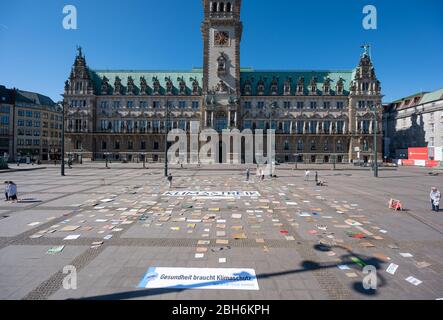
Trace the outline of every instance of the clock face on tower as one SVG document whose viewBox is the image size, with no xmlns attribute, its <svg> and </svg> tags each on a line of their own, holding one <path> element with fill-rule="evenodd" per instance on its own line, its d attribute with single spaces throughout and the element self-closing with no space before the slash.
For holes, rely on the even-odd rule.
<svg viewBox="0 0 443 320">
<path fill-rule="evenodd" d="M 229 33 L 225 31 L 216 31 L 214 35 L 214 44 L 217 46 L 229 46 Z"/>
</svg>

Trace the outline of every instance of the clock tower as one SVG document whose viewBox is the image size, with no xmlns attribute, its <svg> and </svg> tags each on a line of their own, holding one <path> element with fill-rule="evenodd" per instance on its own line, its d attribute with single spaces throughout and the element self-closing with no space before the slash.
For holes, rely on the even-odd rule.
<svg viewBox="0 0 443 320">
<path fill-rule="evenodd" d="M 211 127 L 219 131 L 223 129 L 231 128 L 235 128 L 239 126 L 239 121 L 240 77 L 240 44 L 242 33 L 242 23 L 240 19 L 241 0 L 203 0 L 204 8 L 204 20 L 202 24 L 202 31 L 204 43 L 203 84 L 204 103 L 205 111 L 203 125 L 205 127 Z"/>
</svg>

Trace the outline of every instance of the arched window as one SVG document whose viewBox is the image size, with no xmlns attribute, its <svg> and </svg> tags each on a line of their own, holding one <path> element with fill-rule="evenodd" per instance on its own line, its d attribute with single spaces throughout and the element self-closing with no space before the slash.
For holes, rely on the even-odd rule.
<svg viewBox="0 0 443 320">
<path fill-rule="evenodd" d="M 298 152 L 302 152 L 304 148 L 303 143 L 303 141 L 302 140 L 298 140 L 297 145 L 297 150 Z"/>
<path fill-rule="evenodd" d="M 287 139 L 284 143 L 284 150 L 287 151 L 290 149 L 289 141 Z"/>
<path fill-rule="evenodd" d="M 229 1 L 226 5 L 226 12 L 231 12 L 232 10 L 232 6 L 230 2 Z"/>
<path fill-rule="evenodd" d="M 343 152 L 343 145 L 341 140 L 339 140 L 337 141 L 336 150 L 338 152 Z"/>
<path fill-rule="evenodd" d="M 367 140 L 364 140 L 363 143 L 363 151 L 367 152 L 368 150 L 369 152 L 369 145 Z"/>
<path fill-rule="evenodd" d="M 311 144 L 310 147 L 311 151 L 316 151 L 316 144 L 314 140 L 311 140 Z"/>
<path fill-rule="evenodd" d="M 220 12 L 224 12 L 225 7 L 224 6 L 224 2 L 220 2 L 219 5 L 219 10 Z"/>
</svg>

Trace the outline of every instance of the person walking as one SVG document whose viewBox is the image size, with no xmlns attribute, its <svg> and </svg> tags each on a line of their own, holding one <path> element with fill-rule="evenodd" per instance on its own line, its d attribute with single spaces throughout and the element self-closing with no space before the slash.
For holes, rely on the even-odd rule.
<svg viewBox="0 0 443 320">
<path fill-rule="evenodd" d="M 250 170 L 251 169 L 247 168 L 246 173 L 246 181 L 249 181 L 250 175 Z"/>
<path fill-rule="evenodd" d="M 170 172 L 167 178 L 169 184 L 169 188 L 173 187 L 172 186 L 172 180 L 173 178 L 171 173 Z"/>
<path fill-rule="evenodd" d="M 315 181 L 317 185 L 318 182 L 318 173 L 316 170 L 315 175 Z"/>
<path fill-rule="evenodd" d="M 9 199 L 9 190 L 10 186 L 9 181 L 5 181 L 4 183 L 5 187 L 5 199 L 6 197 L 5 201 L 8 201 Z"/>
<path fill-rule="evenodd" d="M 261 181 L 264 181 L 265 175 L 263 168 L 260 170 L 261 174 L 260 172 L 261 176 Z"/>
<path fill-rule="evenodd" d="M 9 199 L 13 201 L 17 201 L 17 187 L 15 183 L 11 181 L 9 181 L 9 189 L 8 193 Z"/>
<path fill-rule="evenodd" d="M 432 206 L 432 211 L 439 212 L 439 203 L 441 198 L 441 194 L 436 187 L 433 187 L 431 190 L 430 194 L 430 198 Z"/>
</svg>

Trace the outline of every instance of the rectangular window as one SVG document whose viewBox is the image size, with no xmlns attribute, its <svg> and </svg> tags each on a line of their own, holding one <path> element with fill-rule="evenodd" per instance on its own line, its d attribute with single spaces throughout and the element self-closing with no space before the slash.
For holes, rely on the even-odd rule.
<svg viewBox="0 0 443 320">
<path fill-rule="evenodd" d="M 296 129 L 297 134 L 303 134 L 304 126 L 304 121 L 297 121 L 297 131 Z"/>
<path fill-rule="evenodd" d="M 244 123 L 244 129 L 252 129 L 252 121 L 250 120 L 245 120 Z"/>
<path fill-rule="evenodd" d="M 361 108 L 359 109 L 365 108 L 365 101 L 358 101 L 358 108 Z"/>
<path fill-rule="evenodd" d="M 26 117 L 32 117 L 33 116 L 33 112 L 31 111 L 26 111 Z"/>
<path fill-rule="evenodd" d="M 118 150 L 119 148 L 120 150 L 120 145 L 119 141 L 115 141 L 114 144 L 114 149 Z"/>
<path fill-rule="evenodd" d="M 252 104 L 251 101 L 245 101 L 244 104 L 244 108 L 247 109 L 251 109 L 252 108 Z"/>
<path fill-rule="evenodd" d="M 284 103 L 284 109 L 290 109 L 291 107 L 291 102 L 289 101 L 284 101 L 283 105 Z"/>
<path fill-rule="evenodd" d="M 101 101 L 101 108 L 106 109 L 108 108 L 108 101 Z"/>
<path fill-rule="evenodd" d="M 133 108 L 133 101 L 129 100 L 131 101 L 127 101 L 127 108 Z"/>
<path fill-rule="evenodd" d="M 147 108 L 147 101 L 140 101 L 139 107 L 142 108 Z"/>
<path fill-rule="evenodd" d="M 310 109 L 316 109 L 317 107 L 317 102 L 315 101 L 311 101 L 310 104 Z"/>
<path fill-rule="evenodd" d="M 302 101 L 297 101 L 297 109 L 301 110 L 302 109 L 304 108 L 304 102 Z"/>
<path fill-rule="evenodd" d="M 310 133 L 312 134 L 316 134 L 317 132 L 317 121 L 310 121 Z"/>
<path fill-rule="evenodd" d="M 363 126 L 362 130 L 364 134 L 368 134 L 369 133 L 370 121 L 368 120 L 364 120 L 363 122 Z"/>
<path fill-rule="evenodd" d="M 153 108 L 155 109 L 160 108 L 160 101 L 153 101 Z"/>
<path fill-rule="evenodd" d="M 265 129 L 265 121 L 261 120 L 257 121 L 257 129 Z"/>
<path fill-rule="evenodd" d="M 9 113 L 10 111 L 10 107 L 8 106 L 2 105 L 0 108 L 0 112 L 3 113 Z"/>
<path fill-rule="evenodd" d="M 330 109 L 330 102 L 328 101 L 324 101 L 323 104 L 323 109 Z"/>
<path fill-rule="evenodd" d="M 343 134 L 344 125 L 344 121 L 337 121 L 336 125 L 337 127 L 337 134 Z"/>
<path fill-rule="evenodd" d="M 133 141 L 128 141 L 128 150 L 132 150 L 133 148 Z"/>
<path fill-rule="evenodd" d="M 146 150 L 146 142 L 145 141 L 141 141 L 140 145 L 140 149 L 142 150 Z"/>
<path fill-rule="evenodd" d="M 159 143 L 156 141 L 154 141 L 153 144 L 153 150 L 158 150 L 159 148 Z"/>
<path fill-rule="evenodd" d="M 113 101 L 113 108 L 117 109 L 120 108 L 120 101 Z"/>
<path fill-rule="evenodd" d="M 9 123 L 9 116 L 2 116 L 1 119 L 1 124 L 4 125 L 10 124 Z"/>
<path fill-rule="evenodd" d="M 344 103 L 342 101 L 338 101 L 336 105 L 336 108 L 339 109 L 343 109 L 344 107 Z"/>
<path fill-rule="evenodd" d="M 194 109 L 198 109 L 199 107 L 199 101 L 192 101 L 192 108 Z"/>
<path fill-rule="evenodd" d="M 40 117 L 40 112 L 34 112 L 34 117 L 37 119 L 41 118 Z"/>
<path fill-rule="evenodd" d="M 25 111 L 23 110 L 18 110 L 18 116 L 24 117 L 25 115 Z"/>
<path fill-rule="evenodd" d="M 186 108 L 186 101 L 179 101 L 179 108 L 182 109 Z"/>
<path fill-rule="evenodd" d="M 258 103 L 257 101 L 257 109 L 263 109 L 264 107 L 264 102 L 263 101 L 259 101 Z"/>
</svg>

